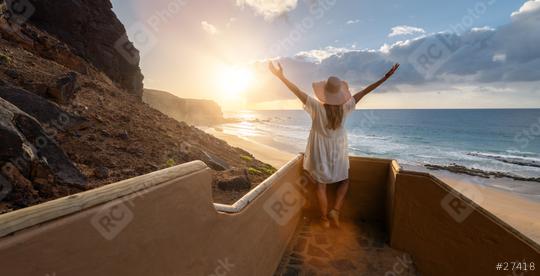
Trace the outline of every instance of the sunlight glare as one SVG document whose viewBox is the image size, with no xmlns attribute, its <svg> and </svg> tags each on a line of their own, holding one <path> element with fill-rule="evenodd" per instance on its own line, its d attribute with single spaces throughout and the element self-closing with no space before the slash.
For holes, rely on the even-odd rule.
<svg viewBox="0 0 540 276">
<path fill-rule="evenodd" d="M 239 66 L 232 66 L 222 65 L 217 71 L 217 75 L 216 75 L 218 90 L 227 94 L 224 96 L 238 96 L 249 88 L 252 82 L 253 78 L 253 72 L 247 68 Z"/>
</svg>

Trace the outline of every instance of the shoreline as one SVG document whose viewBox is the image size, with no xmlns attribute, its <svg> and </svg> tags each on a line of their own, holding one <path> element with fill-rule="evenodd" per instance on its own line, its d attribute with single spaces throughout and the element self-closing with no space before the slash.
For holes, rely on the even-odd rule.
<svg viewBox="0 0 540 276">
<path fill-rule="evenodd" d="M 273 147 L 244 138 L 235 135 L 229 134 L 219 131 L 212 127 L 210 127 L 202 130 L 207 133 L 225 141 L 231 146 L 240 148 L 247 151 L 252 154 L 255 158 L 261 161 L 269 164 L 278 169 L 295 157 L 295 154 L 289 152 L 283 151 Z"/>
<path fill-rule="evenodd" d="M 441 170 L 437 171 L 431 170 L 421 166 L 403 165 L 403 169 L 425 172 L 429 173 L 437 177 L 452 187 L 457 190 L 475 191 L 482 195 L 472 200 L 523 234 L 540 244 L 540 196 L 529 196 L 525 193 L 512 192 L 506 189 L 496 188 L 505 186 L 500 184 L 510 184 L 508 186 L 518 185 L 520 181 L 509 179 L 497 179 L 485 178 L 480 180 L 476 177 L 464 174 L 459 174 Z M 296 155 L 255 141 L 219 131 L 212 127 L 204 129 L 205 132 L 225 141 L 232 146 L 241 148 L 251 153 L 256 158 L 273 166 L 278 169 Z M 485 185 L 486 182 L 492 183 L 492 186 Z"/>
</svg>

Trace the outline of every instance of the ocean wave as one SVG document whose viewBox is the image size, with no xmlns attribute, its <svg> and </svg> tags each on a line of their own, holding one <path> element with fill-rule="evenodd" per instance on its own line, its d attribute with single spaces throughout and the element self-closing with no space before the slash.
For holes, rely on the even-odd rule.
<svg viewBox="0 0 540 276">
<path fill-rule="evenodd" d="M 348 135 L 349 139 L 368 139 L 381 140 L 386 141 L 391 139 L 393 137 L 389 136 L 379 136 L 371 134 L 357 134 L 349 133 Z"/>
</svg>

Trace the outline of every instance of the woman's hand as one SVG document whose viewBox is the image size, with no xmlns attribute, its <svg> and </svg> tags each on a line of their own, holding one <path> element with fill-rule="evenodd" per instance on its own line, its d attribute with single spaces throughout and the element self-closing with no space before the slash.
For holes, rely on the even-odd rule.
<svg viewBox="0 0 540 276">
<path fill-rule="evenodd" d="M 401 64 L 398 63 L 394 64 L 390 70 L 386 73 L 384 78 L 387 79 L 391 77 L 398 69 L 400 65 Z"/>
<path fill-rule="evenodd" d="M 277 77 L 279 78 L 283 78 L 284 76 L 283 69 L 280 63 L 278 61 L 277 66 L 278 64 L 277 68 L 271 60 L 268 65 L 269 66 L 269 70 Z"/>
<path fill-rule="evenodd" d="M 271 60 L 268 65 L 270 71 L 284 83 L 301 101 L 305 105 L 307 101 L 307 94 L 299 89 L 296 85 L 291 82 L 284 76 L 283 69 L 280 63 L 278 61 L 277 64 L 277 68 Z"/>
<path fill-rule="evenodd" d="M 365 96 L 374 90 L 382 84 L 392 76 L 398 69 L 400 65 L 401 64 L 397 63 L 392 66 L 392 67 L 385 75 L 383 78 L 365 88 L 354 95 L 354 98 L 357 104 L 364 96 Z"/>
</svg>

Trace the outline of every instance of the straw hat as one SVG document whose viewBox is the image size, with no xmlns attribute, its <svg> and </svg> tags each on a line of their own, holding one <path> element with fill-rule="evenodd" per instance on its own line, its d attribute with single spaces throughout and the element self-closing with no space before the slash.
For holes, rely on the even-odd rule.
<svg viewBox="0 0 540 276">
<path fill-rule="evenodd" d="M 315 95 L 319 101 L 324 104 L 335 105 L 343 105 L 352 97 L 347 82 L 340 80 L 338 77 L 332 76 L 325 81 L 315 82 L 312 85 Z"/>
</svg>

